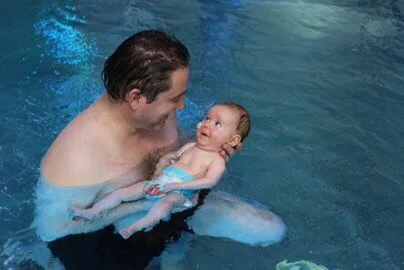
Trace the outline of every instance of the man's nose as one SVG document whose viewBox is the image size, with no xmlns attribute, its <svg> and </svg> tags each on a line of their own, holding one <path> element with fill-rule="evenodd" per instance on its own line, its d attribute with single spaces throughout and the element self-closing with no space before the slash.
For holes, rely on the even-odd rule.
<svg viewBox="0 0 404 270">
<path fill-rule="evenodd" d="M 185 108 L 185 98 L 183 95 L 178 102 L 176 104 L 176 109 L 177 109 L 181 110 Z"/>
</svg>

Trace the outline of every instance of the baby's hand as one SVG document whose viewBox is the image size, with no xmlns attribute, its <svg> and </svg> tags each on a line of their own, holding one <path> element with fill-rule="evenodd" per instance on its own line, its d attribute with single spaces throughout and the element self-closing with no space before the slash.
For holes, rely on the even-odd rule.
<svg viewBox="0 0 404 270">
<path fill-rule="evenodd" d="M 166 192 L 164 192 L 160 189 L 160 185 L 156 184 L 154 185 L 152 185 L 152 186 L 145 190 L 144 191 L 147 195 L 152 196 L 159 196 L 165 193 Z"/>
</svg>

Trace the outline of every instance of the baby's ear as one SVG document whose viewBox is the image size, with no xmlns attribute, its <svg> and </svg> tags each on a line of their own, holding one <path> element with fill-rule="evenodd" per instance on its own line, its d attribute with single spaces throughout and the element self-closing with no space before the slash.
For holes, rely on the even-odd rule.
<svg viewBox="0 0 404 270">
<path fill-rule="evenodd" d="M 239 143 L 240 145 L 241 140 L 241 136 L 239 135 L 234 135 L 230 142 L 228 142 L 229 145 L 233 147 L 236 147 Z"/>
</svg>

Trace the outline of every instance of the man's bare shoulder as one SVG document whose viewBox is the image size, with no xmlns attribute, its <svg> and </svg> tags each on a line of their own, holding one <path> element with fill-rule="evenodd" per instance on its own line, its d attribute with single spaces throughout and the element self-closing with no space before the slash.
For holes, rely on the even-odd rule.
<svg viewBox="0 0 404 270">
<path fill-rule="evenodd" d="M 63 186 L 71 186 L 91 184 L 91 179 L 93 175 L 95 165 L 96 151 L 101 151 L 101 149 L 94 147 L 95 141 L 94 142 L 96 131 L 93 129 L 91 133 L 91 126 L 87 125 L 83 125 L 82 119 L 78 118 L 68 125 L 56 139 L 51 146 L 42 161 L 41 168 L 42 176 L 52 183 Z M 101 143 L 99 147 L 103 147 Z"/>
</svg>

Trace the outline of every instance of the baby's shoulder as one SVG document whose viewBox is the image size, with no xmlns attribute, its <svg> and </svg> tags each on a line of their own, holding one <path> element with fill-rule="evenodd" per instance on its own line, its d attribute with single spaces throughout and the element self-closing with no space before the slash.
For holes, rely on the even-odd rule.
<svg viewBox="0 0 404 270">
<path fill-rule="evenodd" d="M 222 156 L 219 153 L 211 152 L 207 158 L 208 164 L 210 165 L 214 164 L 217 165 L 221 165 L 225 166 L 226 163 Z"/>
</svg>

